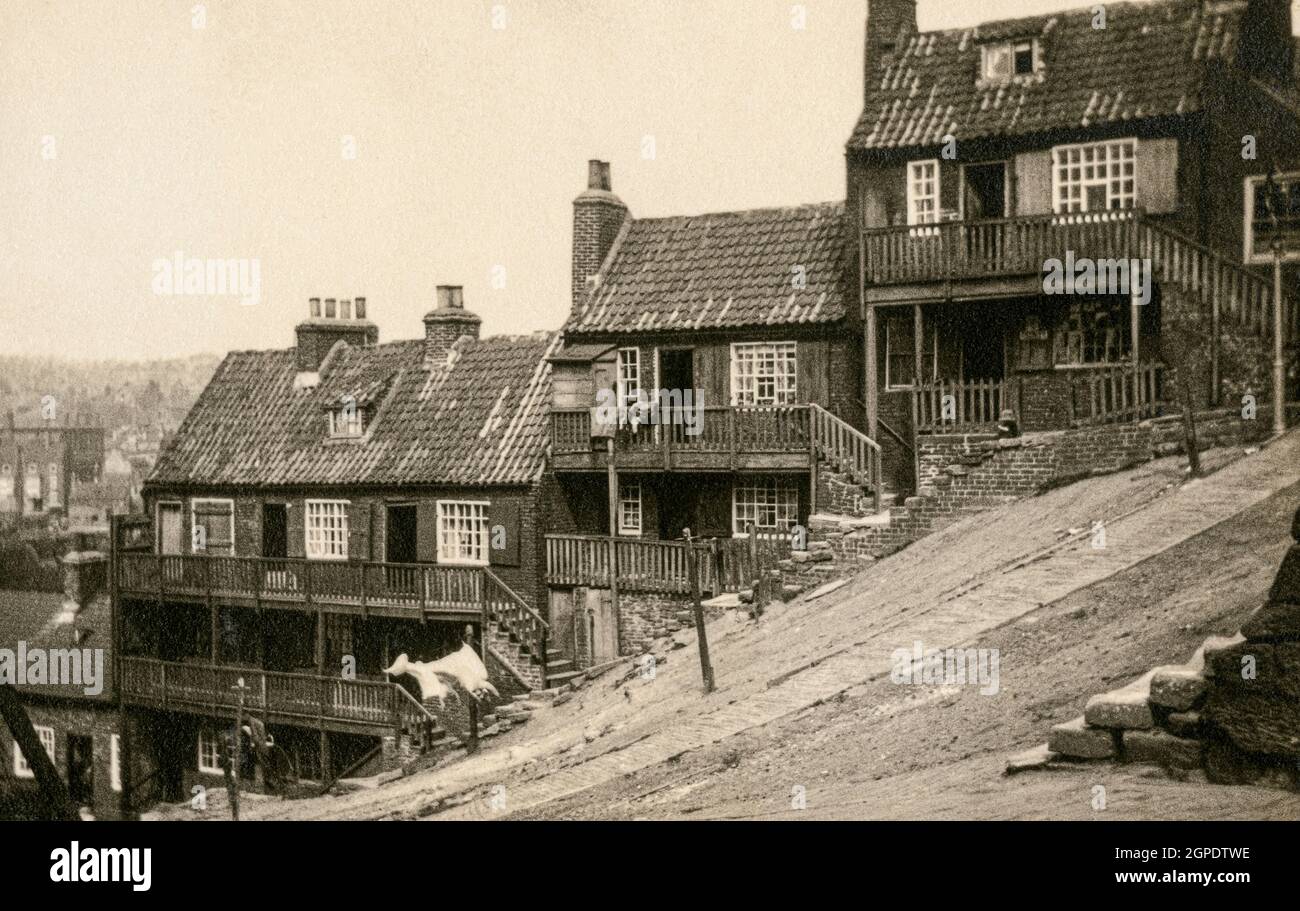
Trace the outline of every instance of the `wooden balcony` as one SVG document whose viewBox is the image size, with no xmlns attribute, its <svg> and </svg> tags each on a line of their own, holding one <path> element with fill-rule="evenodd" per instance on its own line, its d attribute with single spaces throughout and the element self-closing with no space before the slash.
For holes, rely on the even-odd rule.
<svg viewBox="0 0 1300 911">
<path fill-rule="evenodd" d="M 394 683 L 380 680 L 356 680 L 197 663 L 169 662 L 151 658 L 122 657 L 120 691 L 126 704 L 226 718 L 232 718 L 240 697 L 235 687 L 243 679 L 244 711 L 273 723 L 303 724 L 348 732 L 381 733 L 434 720 L 431 715 Z"/>
<path fill-rule="evenodd" d="M 360 562 L 120 552 L 116 559 L 117 587 L 120 595 L 168 600 L 186 600 L 239 606 L 305 608 L 322 607 L 336 613 L 449 620 L 478 619 L 485 602 L 484 572 L 481 567 L 467 567 Z"/>
<path fill-rule="evenodd" d="M 962 283 L 961 291 L 972 296 L 1040 292 L 1045 260 L 1065 257 L 1067 251 L 1091 258 L 1128 257 L 1137 255 L 1138 227 L 1143 217 L 1140 209 L 1103 212 L 1021 217 L 973 222 L 954 222 L 864 230 L 865 277 L 870 299 L 880 302 L 935 296 L 934 288 L 914 288 L 939 282 Z"/>
<path fill-rule="evenodd" d="M 653 592 L 688 594 L 692 591 L 685 542 L 570 535 L 546 535 L 547 584 L 556 587 L 583 586 L 609 589 L 614 578 L 620 591 Z M 789 534 L 761 533 L 742 538 L 697 541 L 694 545 L 701 592 L 708 594 L 739 591 L 750 586 L 761 570 L 791 556 L 793 540 Z"/>
<path fill-rule="evenodd" d="M 810 470 L 813 463 L 813 442 L 808 405 L 759 407 L 711 407 L 703 409 L 703 419 L 699 434 L 691 434 L 689 425 L 679 423 L 620 428 L 614 437 L 616 466 L 621 470 L 656 471 Z M 606 469 L 606 440 L 592 437 L 590 409 L 553 410 L 551 416 L 552 461 L 556 471 L 597 471 Z"/>
</svg>

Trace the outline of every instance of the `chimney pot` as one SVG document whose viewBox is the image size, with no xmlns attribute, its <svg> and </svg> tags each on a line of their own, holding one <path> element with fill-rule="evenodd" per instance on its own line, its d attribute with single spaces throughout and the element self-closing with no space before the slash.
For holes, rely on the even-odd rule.
<svg viewBox="0 0 1300 911">
<path fill-rule="evenodd" d="M 366 297 L 357 297 L 355 300 L 355 319 L 362 320 L 366 318 Z"/>
<path fill-rule="evenodd" d="M 328 319 L 332 319 L 336 318 L 336 299 L 330 298 L 324 300 L 325 309 L 324 316 Z"/>
<path fill-rule="evenodd" d="M 437 305 L 440 310 L 464 310 L 463 286 L 438 285 L 437 290 Z"/>
<path fill-rule="evenodd" d="M 588 189 L 604 191 L 611 191 L 611 183 L 610 166 L 608 162 L 597 160 L 589 160 L 589 172 Z"/>
<path fill-rule="evenodd" d="M 321 314 L 321 298 L 309 298 L 309 312 L 311 318 L 320 318 Z"/>
<path fill-rule="evenodd" d="M 339 318 L 342 319 L 347 320 L 351 319 L 351 299 L 344 299 L 339 301 Z"/>
</svg>

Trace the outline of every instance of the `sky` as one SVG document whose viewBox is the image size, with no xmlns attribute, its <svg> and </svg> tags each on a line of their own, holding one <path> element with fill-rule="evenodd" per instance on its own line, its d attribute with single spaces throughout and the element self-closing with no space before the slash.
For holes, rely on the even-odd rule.
<svg viewBox="0 0 1300 911">
<path fill-rule="evenodd" d="M 571 200 L 585 187 L 587 159 L 611 161 L 614 188 L 636 216 L 649 217 L 843 199 L 843 146 L 860 111 L 865 0 L 157 0 L 4 0 L 0 16 L 0 353 L 137 359 L 289 346 L 312 297 L 365 298 L 383 340 L 418 337 L 439 283 L 464 285 L 466 306 L 482 317 L 484 335 L 559 328 L 569 309 Z M 179 253 L 183 260 L 236 260 L 257 271 L 261 292 L 248 304 L 235 294 L 176 293 L 160 282 Z M 1078 0 L 919 0 L 920 28 L 943 28 L 1089 5 Z"/>
</svg>

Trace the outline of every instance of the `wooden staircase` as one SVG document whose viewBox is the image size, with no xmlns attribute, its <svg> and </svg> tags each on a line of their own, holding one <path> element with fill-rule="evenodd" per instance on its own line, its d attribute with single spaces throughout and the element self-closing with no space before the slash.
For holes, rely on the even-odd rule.
<svg viewBox="0 0 1300 911">
<path fill-rule="evenodd" d="M 878 443 L 847 422 L 816 404 L 809 404 L 810 430 L 814 455 L 833 470 L 871 494 L 874 508 L 877 513 L 881 509 L 884 490 L 882 475 L 881 447 Z"/>
<path fill-rule="evenodd" d="M 485 569 L 484 602 L 486 644 L 492 658 L 512 676 L 515 682 L 528 690 L 543 689 L 548 686 L 548 672 L 553 650 L 548 647 L 549 624 L 521 597 L 489 569 Z"/>
</svg>

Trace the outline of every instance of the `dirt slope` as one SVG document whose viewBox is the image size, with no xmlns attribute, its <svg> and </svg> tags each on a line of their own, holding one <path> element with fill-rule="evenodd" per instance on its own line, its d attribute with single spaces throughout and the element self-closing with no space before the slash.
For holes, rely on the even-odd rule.
<svg viewBox="0 0 1300 911">
<path fill-rule="evenodd" d="M 1081 622 L 1061 607 L 1039 608 L 1116 573 L 1143 572 L 1140 563 L 1236 515 L 1300 480 L 1300 434 L 1234 463 L 1208 479 L 1182 485 L 1178 460 L 1163 460 L 971 517 L 879 563 L 832 596 L 776 607 L 758 623 L 733 613 L 709 626 L 719 691 L 703 699 L 692 634 L 678 634 L 682 648 L 668 654 L 653 679 L 620 679 L 615 673 L 592 683 L 563 705 L 542 712 L 478 756 L 372 790 L 310 801 L 257 801 L 245 815 L 255 818 L 500 818 L 513 813 L 542 815 L 676 815 L 708 809 L 717 815 L 762 815 L 788 808 L 790 788 L 801 783 L 810 795 L 810 805 L 831 814 L 829 802 L 813 803 L 819 781 L 856 789 L 834 798 L 847 816 L 910 815 L 901 791 L 904 777 L 984 759 L 990 774 L 978 774 L 979 788 L 999 788 L 996 773 L 1007 751 L 1042 740 L 1049 720 L 1071 714 L 1066 705 L 1155 662 L 1155 652 L 1173 650 L 1158 661 L 1182 656 L 1181 642 L 1139 647 L 1147 626 L 1215 625 L 1190 603 L 1193 580 L 1163 608 L 1154 606 L 1164 583 L 1153 576 L 1151 600 L 1137 621 L 1130 580 L 1115 587 L 1108 609 L 1128 625 L 1092 634 L 1087 624 L 1106 622 L 1102 605 L 1089 608 Z M 996 698 L 932 689 L 902 691 L 886 682 L 894 650 L 920 640 L 931 648 L 985 640 L 1004 654 L 1001 692 Z M 661 810 L 630 803 L 620 787 L 677 769 L 704 776 L 681 785 L 700 795 L 722 786 L 711 773 L 720 765 L 746 767 L 754 790 L 720 791 L 707 804 L 673 799 Z M 1265 551 L 1237 567 L 1259 589 L 1277 554 Z M 1232 576 L 1223 577 L 1228 594 L 1242 594 L 1240 613 L 1254 594 Z M 1093 548 L 1089 529 L 1103 521 L 1105 548 Z M 944 811 L 916 803 L 915 815 L 933 815 Z M 916 784 L 919 793 L 942 793 L 938 785 Z M 1108 636 L 1116 637 L 1116 657 L 1109 658 Z M 1201 632 L 1187 631 L 1187 652 Z M 1228 453 L 1214 453 L 1209 461 L 1222 465 Z M 1206 552 L 1222 560 L 1218 544 Z M 745 743 L 769 744 L 759 752 Z"/>
</svg>

